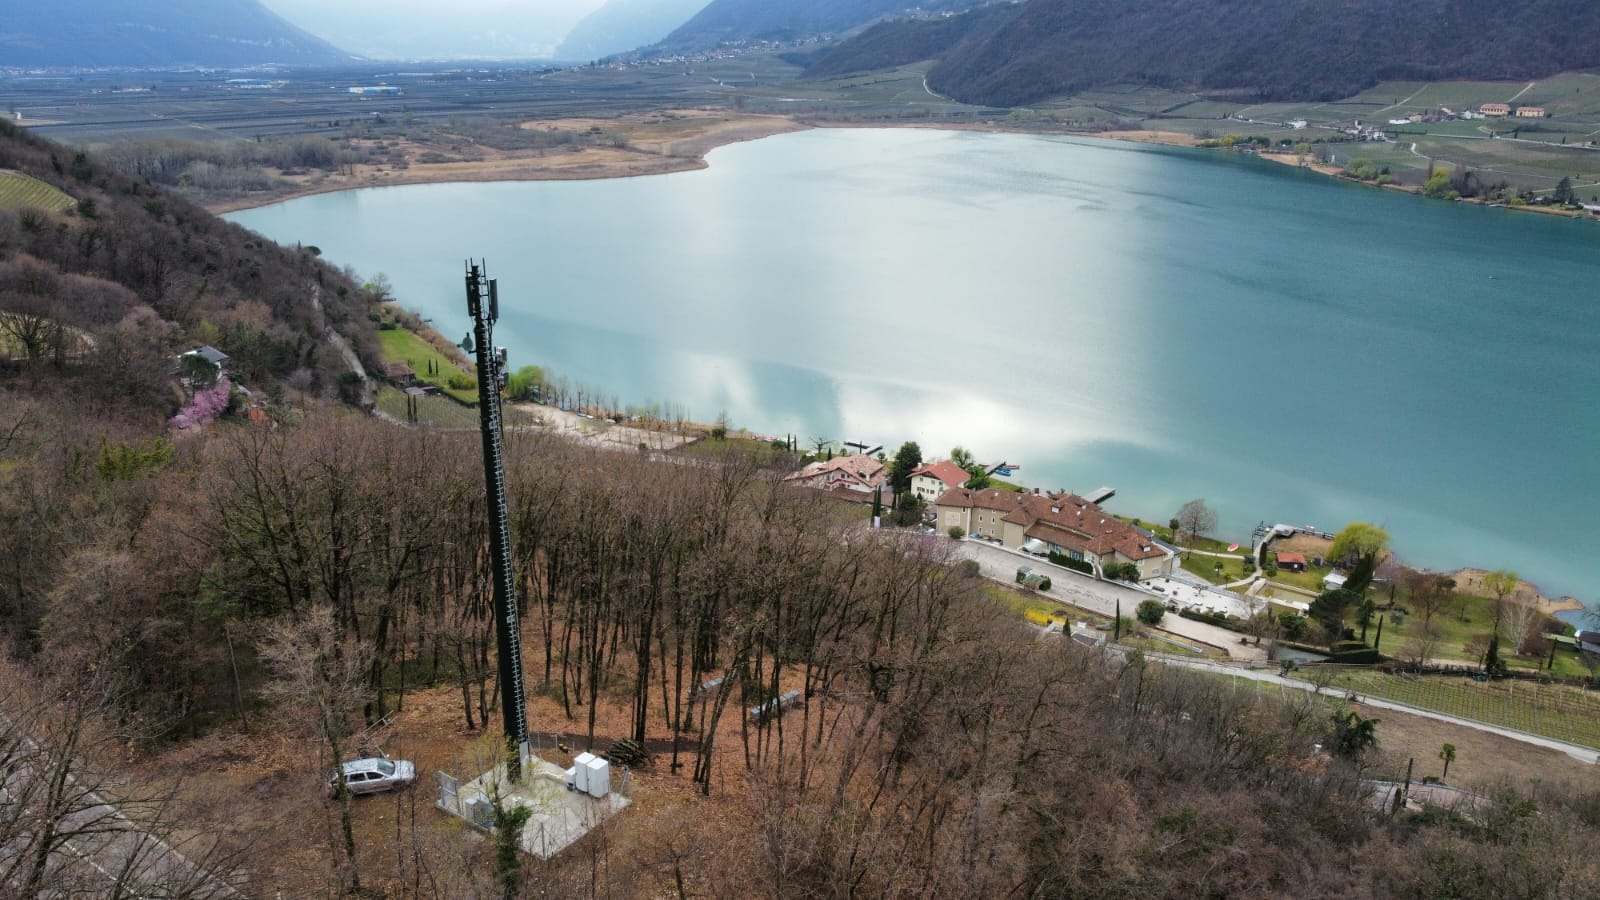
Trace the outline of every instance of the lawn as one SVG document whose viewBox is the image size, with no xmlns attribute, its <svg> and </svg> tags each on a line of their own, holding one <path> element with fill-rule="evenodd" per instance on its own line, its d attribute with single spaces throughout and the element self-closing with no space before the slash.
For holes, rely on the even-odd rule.
<svg viewBox="0 0 1600 900">
<path fill-rule="evenodd" d="M 1383 698 L 1455 716 L 1514 729 L 1600 749 L 1600 695 L 1578 688 L 1507 679 L 1480 682 L 1463 676 L 1400 676 L 1365 670 L 1345 670 L 1336 675 L 1332 685 L 1363 695 Z M 1303 670 L 1294 677 L 1306 677 Z"/>
<path fill-rule="evenodd" d="M 1432 654 L 1436 658 L 1458 659 L 1475 662 L 1480 654 L 1477 650 L 1468 650 L 1468 644 L 1476 640 L 1486 638 L 1492 628 L 1495 602 L 1491 597 L 1459 596 L 1451 608 L 1435 613 L 1431 623 L 1440 630 L 1439 640 Z M 1382 650 L 1390 656 L 1401 655 L 1407 639 L 1422 633 L 1423 617 L 1417 607 L 1402 595 L 1396 604 L 1407 611 L 1403 625 L 1398 630 L 1394 627 L 1392 617 L 1385 630 Z M 1556 658 L 1559 664 L 1556 674 L 1583 674 L 1584 670 L 1570 655 L 1557 651 Z M 1508 650 L 1505 654 L 1508 664 L 1538 669 L 1542 660 L 1511 654 Z M 1386 598 L 1375 591 L 1374 600 L 1385 602 Z"/>
<path fill-rule="evenodd" d="M 1221 557 L 1201 554 L 1189 553 L 1180 555 L 1180 564 L 1183 569 L 1217 584 L 1236 582 L 1251 574 L 1255 574 L 1253 569 L 1247 570 L 1240 554 L 1229 554 Z M 1222 567 L 1220 578 L 1216 567 L 1220 563 Z"/>
<path fill-rule="evenodd" d="M 717 458 L 733 453 L 740 453 L 752 456 L 762 464 L 772 463 L 788 451 L 774 446 L 770 441 L 764 441 L 731 433 L 725 438 L 719 439 L 708 437 L 683 445 L 677 452 L 685 456 Z M 886 513 L 891 500 L 886 491 L 884 501 Z"/>
<path fill-rule="evenodd" d="M 67 194 L 45 182 L 22 173 L 0 169 L 0 209 L 13 210 L 29 207 L 55 212 L 62 212 L 76 206 L 77 201 Z"/>
<path fill-rule="evenodd" d="M 414 332 L 401 328 L 378 330 L 383 357 L 386 362 L 404 362 L 411 366 L 418 381 L 436 386 L 449 395 L 469 405 L 475 405 L 478 399 L 475 387 L 467 389 L 449 387 L 450 376 L 467 377 L 455 360 L 447 356 Z M 438 374 L 428 374 L 428 365 L 431 361 L 436 366 Z"/>
</svg>

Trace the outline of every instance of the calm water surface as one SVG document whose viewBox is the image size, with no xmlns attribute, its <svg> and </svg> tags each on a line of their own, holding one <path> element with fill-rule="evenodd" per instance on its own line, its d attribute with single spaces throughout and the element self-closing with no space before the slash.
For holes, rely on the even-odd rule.
<svg viewBox="0 0 1600 900">
<path fill-rule="evenodd" d="M 1025 484 L 1087 491 L 1104 483 L 1119 489 L 1111 508 L 1164 519 L 1191 497 L 1206 497 L 1238 540 L 1260 519 L 1337 528 L 1356 518 L 1386 524 L 1404 558 L 1427 566 L 1513 567 L 1553 592 L 1600 595 L 1600 467 L 1600 302 L 1600 230 L 1589 224 L 1441 203 L 1339 183 L 1249 158 L 1046 137 L 904 130 L 814 130 L 716 150 L 706 171 L 611 181 L 406 186 L 315 196 L 228 217 L 281 242 L 317 244 L 331 262 L 391 278 L 399 298 L 452 337 L 465 332 L 463 261 L 483 257 L 502 288 L 499 337 L 516 365 L 535 363 L 630 402 L 675 401 L 704 421 L 722 412 L 755 431 L 895 444 L 914 438 L 930 456 L 962 443 L 983 459 L 1019 462 Z"/>
</svg>

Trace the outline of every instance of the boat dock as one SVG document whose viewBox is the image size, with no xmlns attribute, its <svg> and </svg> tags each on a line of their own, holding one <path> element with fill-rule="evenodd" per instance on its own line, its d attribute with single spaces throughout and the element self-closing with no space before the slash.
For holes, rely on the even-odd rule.
<svg viewBox="0 0 1600 900">
<path fill-rule="evenodd" d="M 1091 492 L 1084 498 L 1095 504 L 1100 504 L 1114 496 L 1116 492 L 1113 487 L 1103 486 Z"/>
</svg>

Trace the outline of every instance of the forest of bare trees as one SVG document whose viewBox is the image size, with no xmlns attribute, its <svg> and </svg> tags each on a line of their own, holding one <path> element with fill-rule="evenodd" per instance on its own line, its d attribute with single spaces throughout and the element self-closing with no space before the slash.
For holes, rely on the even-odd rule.
<svg viewBox="0 0 1600 900">
<path fill-rule="evenodd" d="M 0 212 L 0 802 L 0 896 L 504 896 L 483 841 L 431 810 L 427 786 L 381 799 L 327 800 L 327 769 L 381 723 L 401 721 L 466 756 L 500 728 L 478 437 L 389 425 L 336 402 L 343 364 L 324 339 L 330 327 L 372 357 L 374 294 L 304 251 L 273 247 L 154 188 L 0 124 L 0 166 L 32 172 L 80 200 L 74 213 Z M 508 436 L 507 472 L 526 672 L 541 731 L 563 734 L 575 750 L 632 737 L 651 752 L 631 808 L 549 863 L 527 866 L 523 896 L 642 897 L 1593 896 L 1600 881 L 1600 792 L 1591 784 L 1496 789 L 1466 809 L 1396 815 L 1374 803 L 1367 744 L 1343 740 L 1369 720 L 1306 695 L 1284 701 L 1214 677 L 1040 635 L 997 605 L 972 565 L 956 565 L 942 539 L 868 530 L 858 510 L 778 483 L 782 454 L 653 458 L 516 430 Z M 229 374 L 265 397 L 273 415 L 227 415 L 205 428 L 174 431 L 166 421 L 181 400 L 173 353 L 205 341 L 230 354 Z M 783 714 L 751 716 L 749 710 L 794 691 L 800 700 Z"/>
<path fill-rule="evenodd" d="M 976 575 L 948 559 L 945 541 L 871 532 L 810 492 L 778 489 L 774 472 L 738 455 L 713 464 L 679 465 L 513 433 L 507 458 L 530 687 L 555 701 L 580 747 L 627 735 L 657 749 L 656 777 L 686 783 L 717 815 L 631 837 L 601 875 L 575 862 L 534 869 L 524 887 L 564 895 L 793 896 L 1438 896 L 1436 884 L 1456 884 L 1449 896 L 1497 896 L 1512 881 L 1536 898 L 1600 884 L 1595 826 L 1600 802 L 1592 787 L 1495 798 L 1491 813 L 1391 820 L 1372 806 L 1361 760 L 1326 756 L 1331 714 L 1324 703 L 1270 700 L 1224 681 L 1035 636 L 991 603 Z M 222 425 L 142 467 L 93 467 L 97 453 L 130 435 L 97 432 L 64 409 L 0 394 L 1 478 L 0 604 L 10 651 L 36 674 L 86 659 L 104 687 L 106 721 L 150 754 L 214 731 L 284 726 L 345 748 L 360 725 L 405 708 L 419 690 L 448 692 L 462 728 L 498 728 L 480 474 L 473 436 L 401 429 L 337 410 L 310 416 L 296 427 Z M 451 897 L 491 890 L 469 852 L 432 834 L 414 807 L 411 829 L 394 837 L 414 877 L 403 894 Z M 335 716 L 286 714 L 322 694 L 284 661 L 284 626 L 296 623 L 322 631 L 321 657 L 360 661 L 334 696 Z M 805 701 L 785 715 L 754 722 L 745 709 L 791 689 Z M 597 709 L 626 708 L 630 734 L 595 735 Z M 354 849 L 333 880 L 350 887 Z"/>
</svg>

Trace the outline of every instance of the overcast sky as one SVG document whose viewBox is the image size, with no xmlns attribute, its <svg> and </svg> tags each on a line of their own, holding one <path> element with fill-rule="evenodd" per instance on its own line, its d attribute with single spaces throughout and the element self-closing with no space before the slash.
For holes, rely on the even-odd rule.
<svg viewBox="0 0 1600 900">
<path fill-rule="evenodd" d="M 516 58 L 547 57 L 578 20 L 603 4 L 604 0 L 262 0 L 263 4 L 296 25 L 348 51 L 374 58 Z"/>
</svg>

